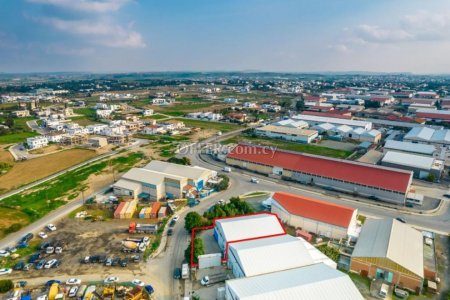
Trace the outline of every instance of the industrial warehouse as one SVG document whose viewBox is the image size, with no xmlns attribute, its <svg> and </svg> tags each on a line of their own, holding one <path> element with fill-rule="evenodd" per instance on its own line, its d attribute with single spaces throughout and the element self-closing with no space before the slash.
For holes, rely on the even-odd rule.
<svg viewBox="0 0 450 300">
<path fill-rule="evenodd" d="M 300 153 L 240 143 L 229 152 L 225 160 L 228 165 L 237 167 L 276 178 L 291 180 L 307 184 L 321 186 L 348 193 L 364 196 L 397 204 L 404 205 L 406 197 L 412 183 L 412 172 L 408 171 L 347 161 Z"/>
<path fill-rule="evenodd" d="M 276 192 L 270 197 L 271 207 L 271 212 L 277 214 L 281 221 L 296 228 L 300 228 L 305 231 L 319 235 L 337 239 L 351 237 L 357 237 L 359 227 L 357 224 L 357 209 L 352 208 L 302 196 L 283 192 Z"/>
<path fill-rule="evenodd" d="M 122 178 L 113 185 L 113 189 L 116 196 L 134 199 L 141 198 L 146 198 L 154 200 L 159 200 L 163 198 L 175 199 L 190 195 L 191 188 L 196 191 L 200 191 L 208 180 L 216 176 L 217 172 L 198 167 L 186 166 L 159 161 L 154 160 L 143 168 L 133 168 L 123 175 Z"/>
</svg>

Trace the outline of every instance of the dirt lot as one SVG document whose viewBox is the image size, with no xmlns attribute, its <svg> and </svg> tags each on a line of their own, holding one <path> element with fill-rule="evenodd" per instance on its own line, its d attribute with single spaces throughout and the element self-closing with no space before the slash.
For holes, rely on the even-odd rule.
<svg viewBox="0 0 450 300">
<path fill-rule="evenodd" d="M 106 255 L 107 257 L 122 258 L 129 258 L 136 254 L 126 254 L 121 251 L 122 247 L 121 242 L 128 237 L 138 238 L 145 236 L 142 234 L 130 235 L 126 231 L 131 220 L 116 220 L 96 221 L 67 218 L 56 224 L 57 231 L 49 233 L 46 241 L 55 242 L 65 241 L 66 245 L 61 254 L 43 254 L 43 258 L 48 260 L 54 258 L 61 260 L 61 265 L 55 269 L 20 271 L 13 272 L 14 277 L 27 278 L 34 278 L 52 275 L 75 275 L 112 273 L 122 270 L 132 271 L 133 275 L 138 276 L 144 274 L 144 262 L 136 263 L 129 260 L 127 267 L 113 266 L 105 266 L 99 263 L 93 264 L 81 264 L 80 260 L 86 256 L 93 255 Z"/>
<path fill-rule="evenodd" d="M 7 147 L 0 147 L 0 162 L 8 162 L 12 163 L 13 162 L 13 158 L 12 156 L 6 148 Z"/>
<path fill-rule="evenodd" d="M 47 154 L 58 151 L 63 149 L 63 147 L 58 145 L 49 145 L 49 146 L 42 148 L 31 150 L 28 152 L 31 154 Z"/>
<path fill-rule="evenodd" d="M 6 174 L 0 177 L 0 190 L 7 191 L 16 188 L 33 181 L 40 179 L 84 161 L 96 156 L 97 152 L 92 150 L 78 149 L 73 149 L 64 151 L 29 160 L 27 161 L 15 163 L 13 168 Z"/>
</svg>

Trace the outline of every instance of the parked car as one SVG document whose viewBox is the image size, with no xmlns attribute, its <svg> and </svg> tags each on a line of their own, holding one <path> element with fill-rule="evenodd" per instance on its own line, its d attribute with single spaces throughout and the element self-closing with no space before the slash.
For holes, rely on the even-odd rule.
<svg viewBox="0 0 450 300">
<path fill-rule="evenodd" d="M 74 286 L 70 288 L 68 295 L 70 297 L 75 297 L 78 291 L 79 287 L 78 286 Z"/>
<path fill-rule="evenodd" d="M 14 267 L 14 270 L 23 270 L 23 269 L 25 265 L 24 261 L 20 261 L 16 263 Z"/>
<path fill-rule="evenodd" d="M 53 267 L 53 266 L 57 261 L 56 259 L 52 259 L 48 261 L 47 261 L 44 266 L 45 269 L 49 269 Z"/>
<path fill-rule="evenodd" d="M 251 179 L 251 183 L 255 183 L 258 184 L 259 183 L 259 179 L 258 178 L 252 177 Z"/>
<path fill-rule="evenodd" d="M 34 253 L 29 257 L 28 262 L 31 263 L 35 263 L 41 256 L 42 255 L 38 252 L 37 252 L 35 253 Z"/>
<path fill-rule="evenodd" d="M 0 275 L 5 275 L 10 274 L 12 273 L 12 269 L 10 268 L 4 268 L 0 269 Z"/>
<path fill-rule="evenodd" d="M 105 266 L 111 266 L 112 264 L 113 259 L 110 257 L 108 257 L 105 262 Z"/>
<path fill-rule="evenodd" d="M 138 279 L 133 279 L 131 283 L 136 286 L 140 286 L 141 287 L 145 286 L 145 283 Z"/>
<path fill-rule="evenodd" d="M 173 275 L 174 279 L 181 279 L 181 268 L 175 268 L 174 271 Z"/>
<path fill-rule="evenodd" d="M 66 285 L 80 285 L 81 283 L 81 279 L 75 278 L 71 278 L 66 281 Z"/>
<path fill-rule="evenodd" d="M 105 262 L 107 258 L 105 255 L 101 255 L 99 256 L 98 257 L 98 263 L 103 263 L 101 264 L 105 263 Z"/>
<path fill-rule="evenodd" d="M 118 282 L 119 281 L 119 277 L 115 276 L 109 276 L 111 277 L 107 277 L 104 281 L 105 284 L 109 284 Z"/>
<path fill-rule="evenodd" d="M 46 248 L 46 254 L 53 254 L 55 252 L 55 248 L 50 246 Z"/>
<path fill-rule="evenodd" d="M 114 258 L 112 261 L 111 266 L 118 266 L 120 262 L 120 258 Z"/>
<path fill-rule="evenodd" d="M 5 250 L 0 250 L 0 257 L 6 257 L 10 256 L 10 252 L 9 252 Z"/>
<path fill-rule="evenodd" d="M 55 254 L 59 254 L 62 253 L 62 247 L 56 247 L 55 250 Z"/>
<path fill-rule="evenodd" d="M 35 265 L 32 263 L 28 263 L 26 264 L 25 264 L 24 268 L 23 266 L 23 271 L 28 271 Z"/>
<path fill-rule="evenodd" d="M 17 250 L 17 248 L 13 247 L 8 247 L 4 249 L 10 253 L 15 253 Z"/>
<path fill-rule="evenodd" d="M 43 268 L 46 263 L 46 261 L 47 260 L 43 259 L 41 260 L 35 265 L 35 269 L 39 270 Z"/>
<path fill-rule="evenodd" d="M 174 220 L 176 222 L 179 220 L 179 216 L 177 215 L 176 215 L 171 219 Z"/>
<path fill-rule="evenodd" d="M 52 266 L 52 268 L 56 268 L 60 266 L 61 264 L 61 260 L 56 259 L 56 261 Z"/>
<path fill-rule="evenodd" d="M 120 261 L 120 266 L 123 267 L 127 267 L 128 263 L 128 259 L 126 258 L 122 259 Z"/>
<path fill-rule="evenodd" d="M 38 248 L 38 250 L 46 250 L 51 245 L 50 242 L 46 241 L 42 243 L 41 243 Z"/>
<path fill-rule="evenodd" d="M 59 280 L 50 280 L 46 282 L 46 287 L 49 287 L 53 285 L 54 283 L 61 284 L 61 281 Z"/>
<path fill-rule="evenodd" d="M 167 232 L 168 237 L 169 236 L 172 236 L 173 234 L 173 229 L 171 228 L 169 228 Z"/>
<path fill-rule="evenodd" d="M 38 236 L 43 239 L 44 239 L 48 238 L 48 235 L 44 232 L 39 232 Z"/>
<path fill-rule="evenodd" d="M 49 224 L 45 227 L 50 231 L 56 231 L 56 226 L 53 224 Z"/>
</svg>

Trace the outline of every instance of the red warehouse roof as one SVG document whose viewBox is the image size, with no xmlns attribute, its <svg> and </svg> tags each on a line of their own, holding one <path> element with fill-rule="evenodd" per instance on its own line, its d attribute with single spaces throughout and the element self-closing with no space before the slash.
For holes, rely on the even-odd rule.
<svg viewBox="0 0 450 300">
<path fill-rule="evenodd" d="M 261 164 L 312 174 L 317 176 L 321 176 L 369 186 L 382 188 L 403 193 L 407 192 L 412 175 L 411 171 L 396 170 L 379 166 L 365 165 L 361 163 L 350 162 L 318 156 L 311 155 L 278 150 L 267 147 L 256 146 L 245 144 L 238 144 L 228 155 L 228 157 Z"/>
<path fill-rule="evenodd" d="M 344 113 L 332 111 L 328 112 L 324 112 L 308 111 L 303 111 L 302 114 L 305 115 L 311 115 L 323 117 L 337 118 L 342 119 L 352 119 L 351 112 L 346 112 Z"/>
<path fill-rule="evenodd" d="M 289 213 L 325 223 L 334 225 L 345 228 L 349 227 L 353 214 L 356 209 L 331 203 L 324 201 L 293 194 L 282 192 L 277 192 L 271 197 L 275 200 Z"/>
<path fill-rule="evenodd" d="M 436 112 L 437 113 L 420 112 L 416 112 L 416 116 L 420 118 L 431 119 L 437 119 L 441 120 L 450 121 L 450 114 L 444 114 Z"/>
</svg>

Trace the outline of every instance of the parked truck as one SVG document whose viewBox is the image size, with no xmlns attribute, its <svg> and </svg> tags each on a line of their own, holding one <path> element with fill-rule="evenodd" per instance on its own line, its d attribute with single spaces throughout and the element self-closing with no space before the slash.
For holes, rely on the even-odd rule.
<svg viewBox="0 0 450 300">
<path fill-rule="evenodd" d="M 183 263 L 185 264 L 182 264 L 181 277 L 183 279 L 188 279 L 189 277 L 189 265 L 187 263 Z"/>
<path fill-rule="evenodd" d="M 155 233 L 158 229 L 158 225 L 156 224 L 141 224 L 133 222 L 129 225 L 128 233 Z"/>
<path fill-rule="evenodd" d="M 227 274 L 225 273 L 220 273 L 211 275 L 204 276 L 201 280 L 201 285 L 206 286 L 220 282 L 222 282 L 226 280 L 227 278 Z"/>
</svg>

